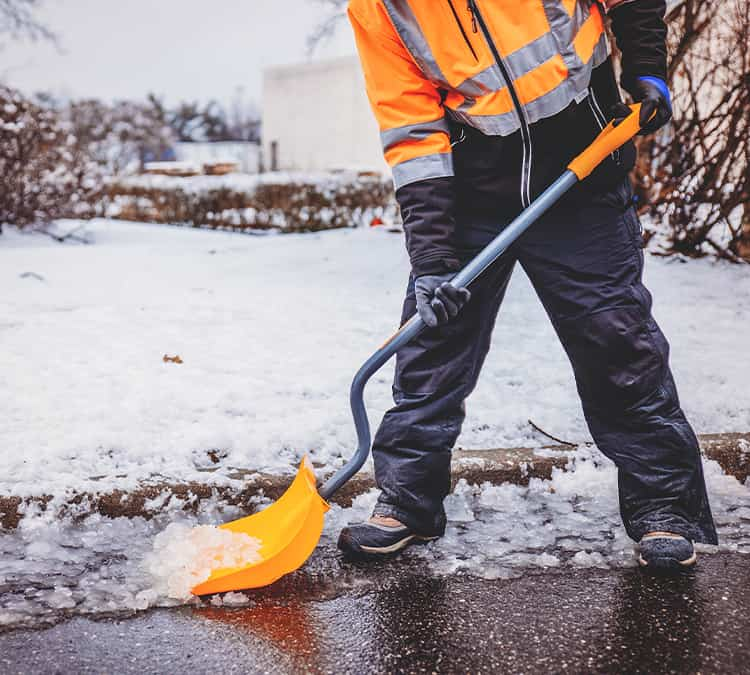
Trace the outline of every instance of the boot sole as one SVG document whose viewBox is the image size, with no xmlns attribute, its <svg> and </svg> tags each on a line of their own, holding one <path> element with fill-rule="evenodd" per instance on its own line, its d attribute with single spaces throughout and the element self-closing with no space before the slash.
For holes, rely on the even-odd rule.
<svg viewBox="0 0 750 675">
<path fill-rule="evenodd" d="M 674 571 L 683 572 L 695 566 L 697 559 L 697 554 L 694 552 L 692 556 L 685 560 L 679 560 L 669 557 L 656 557 L 649 562 L 639 555 L 638 561 L 640 566 L 654 571 Z"/>
<path fill-rule="evenodd" d="M 347 535 L 342 533 L 338 542 L 338 548 L 347 556 L 353 558 L 374 558 L 392 555 L 401 551 L 410 545 L 423 544 L 438 539 L 438 536 L 427 537 L 415 535 L 409 535 L 391 545 L 382 547 L 375 547 L 359 545 Z"/>
<path fill-rule="evenodd" d="M 364 552 L 370 554 L 383 555 L 397 552 L 412 544 L 425 543 L 436 539 L 439 537 L 422 537 L 415 535 L 410 535 L 404 539 L 388 547 L 376 547 L 360 546 L 359 548 Z"/>
</svg>

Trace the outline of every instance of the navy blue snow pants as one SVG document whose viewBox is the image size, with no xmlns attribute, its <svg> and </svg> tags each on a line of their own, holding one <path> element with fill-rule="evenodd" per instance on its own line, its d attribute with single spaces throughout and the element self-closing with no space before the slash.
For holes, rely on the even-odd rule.
<svg viewBox="0 0 750 675">
<path fill-rule="evenodd" d="M 584 204 L 562 204 L 536 223 L 498 262 L 472 285 L 472 298 L 456 319 L 442 327 L 426 331 L 398 353 L 394 389 L 395 406 L 386 413 L 373 444 L 376 480 L 381 492 L 375 513 L 396 518 L 423 535 L 442 535 L 446 522 L 443 501 L 449 490 L 451 452 L 465 416 L 464 401 L 473 389 L 490 346 L 492 329 L 516 260 L 521 265 L 531 281 L 570 359 L 589 429 L 599 449 L 618 467 L 620 510 L 628 535 L 636 541 L 649 531 L 671 531 L 698 542 L 715 544 L 717 539 L 707 497 L 697 440 L 682 410 L 668 363 L 668 343 L 651 315 L 651 296 L 642 282 L 643 257 L 640 224 L 633 206 L 630 183 L 626 182 Z M 466 262 L 498 232 L 493 226 L 462 224 L 459 229 L 459 245 Z M 411 278 L 403 308 L 403 322 L 415 313 L 416 305 Z M 512 401 L 498 401 L 497 405 L 511 405 Z"/>
</svg>

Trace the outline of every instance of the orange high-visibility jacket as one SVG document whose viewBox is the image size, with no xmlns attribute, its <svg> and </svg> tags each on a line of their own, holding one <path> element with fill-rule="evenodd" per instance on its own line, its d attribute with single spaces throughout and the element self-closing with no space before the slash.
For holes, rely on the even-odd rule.
<svg viewBox="0 0 750 675">
<path fill-rule="evenodd" d="M 364 71 L 368 95 L 380 128 L 385 157 L 393 171 L 395 187 L 431 178 L 453 175 L 451 148 L 446 116 L 491 135 L 508 135 L 519 130 L 528 137 L 530 124 L 553 115 L 586 96 L 592 70 L 607 59 L 609 50 L 605 32 L 602 6 L 593 0 L 396 0 L 351 0 L 348 10 Z M 613 6 L 624 0 L 610 0 L 606 5 Z"/>
</svg>

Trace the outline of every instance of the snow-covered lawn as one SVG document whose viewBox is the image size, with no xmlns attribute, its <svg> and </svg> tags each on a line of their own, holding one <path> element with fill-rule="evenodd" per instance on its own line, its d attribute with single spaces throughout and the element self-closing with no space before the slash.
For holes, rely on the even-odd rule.
<svg viewBox="0 0 750 675">
<path fill-rule="evenodd" d="M 351 454 L 355 439 L 348 408 L 348 386 L 355 369 L 396 327 L 409 266 L 401 235 L 365 229 L 299 235 L 255 236 L 100 221 L 87 225 L 96 242 L 92 245 L 59 244 L 37 235 L 22 235 L 8 229 L 0 238 L 0 493 L 33 494 L 133 485 L 146 478 L 220 480 L 235 467 L 278 471 L 290 469 L 306 451 L 320 463 L 335 464 Z M 698 432 L 750 431 L 750 359 L 746 358 L 750 326 L 750 268 L 698 260 L 687 264 L 649 257 L 646 281 L 655 295 L 655 315 L 672 342 L 672 363 L 684 405 Z M 576 441 L 588 439 L 569 365 L 528 282 L 519 269 L 511 284 L 480 385 L 468 403 L 468 418 L 459 444 L 472 448 L 545 444 L 549 441 L 529 427 L 528 418 L 557 436 Z M 392 368 L 385 369 L 372 382 L 367 395 L 373 425 L 389 405 Z M 163 355 L 180 356 L 184 363 L 163 362 Z"/>
</svg>

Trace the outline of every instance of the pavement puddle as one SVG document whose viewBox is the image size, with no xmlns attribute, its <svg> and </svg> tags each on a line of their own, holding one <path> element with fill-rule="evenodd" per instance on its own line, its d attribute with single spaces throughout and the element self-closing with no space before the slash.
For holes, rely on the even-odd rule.
<svg viewBox="0 0 750 675">
<path fill-rule="evenodd" d="M 351 508 L 331 507 L 319 548 L 303 569 L 265 591 L 227 594 L 204 599 L 172 597 L 162 569 L 153 570 L 155 539 L 170 525 L 173 531 L 226 522 L 242 515 L 239 509 L 215 502 L 204 502 L 198 515 L 183 511 L 179 503 L 151 518 L 110 518 L 95 514 L 57 519 L 53 508 L 46 511 L 30 505 L 16 530 L 0 534 L 0 630 L 51 624 L 72 616 L 121 616 L 156 607 L 188 605 L 199 607 L 246 606 L 263 597 L 329 599 L 343 593 L 365 593 L 378 587 L 371 563 L 345 563 L 335 552 L 335 537 L 342 526 L 367 517 L 377 496 L 373 490 L 357 498 Z M 415 547 L 399 560 L 387 563 L 395 569 L 418 566 L 431 576 L 465 575 L 494 579 L 586 567 L 618 569 L 635 565 L 632 545 L 619 521 L 614 465 L 590 449 L 576 451 L 568 471 L 555 471 L 551 481 L 532 479 L 527 488 L 510 484 L 475 486 L 460 482 L 445 504 L 450 522 L 445 537 L 424 547 Z M 750 554 L 750 489 L 723 473 L 716 462 L 706 461 L 705 468 L 711 501 L 721 540 L 721 547 L 702 547 L 705 552 L 730 551 Z M 182 555 L 180 547 L 170 549 L 170 555 Z M 170 569 L 180 568 L 172 560 Z"/>
</svg>

